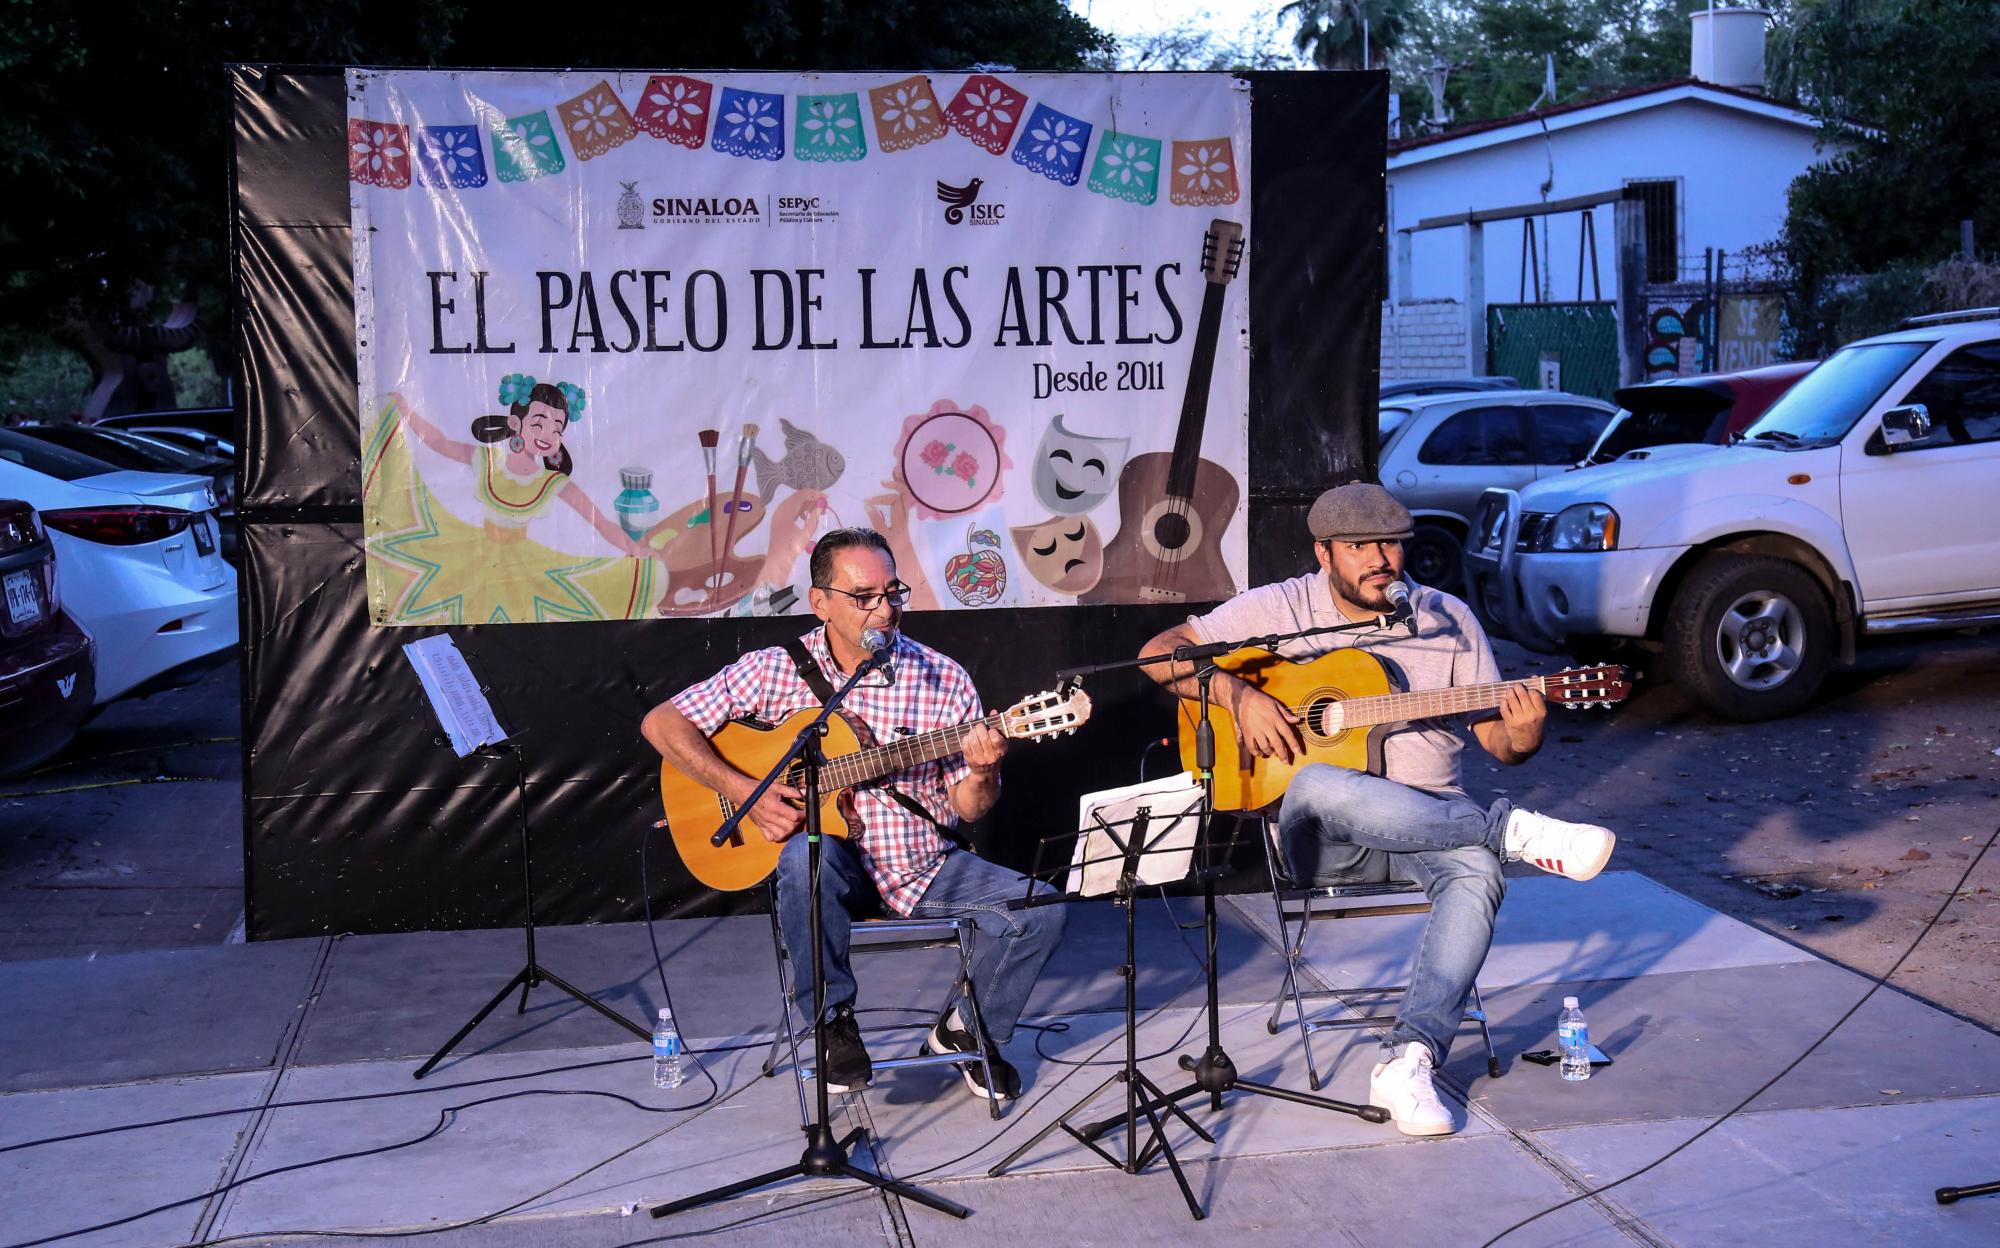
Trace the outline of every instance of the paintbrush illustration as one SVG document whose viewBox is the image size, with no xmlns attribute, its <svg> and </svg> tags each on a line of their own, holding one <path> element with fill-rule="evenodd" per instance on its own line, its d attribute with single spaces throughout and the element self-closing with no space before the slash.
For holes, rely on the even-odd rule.
<svg viewBox="0 0 2000 1248">
<path fill-rule="evenodd" d="M 698 432 L 707 479 L 709 545 L 711 550 L 711 563 L 719 565 L 716 522 L 717 516 L 716 471 L 719 430 L 705 429 Z"/>
<path fill-rule="evenodd" d="M 733 491 L 725 506 L 728 512 L 720 556 L 716 566 L 715 581 L 715 593 L 719 596 L 726 573 L 725 568 L 733 542 L 733 532 L 748 468 L 753 459 L 758 425 L 745 423 L 738 445 L 736 474 Z"/>
</svg>

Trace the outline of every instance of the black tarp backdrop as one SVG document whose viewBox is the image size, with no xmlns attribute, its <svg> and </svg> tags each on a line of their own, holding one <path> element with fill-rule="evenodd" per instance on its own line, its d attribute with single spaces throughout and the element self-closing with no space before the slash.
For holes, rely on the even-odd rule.
<svg viewBox="0 0 2000 1248">
<path fill-rule="evenodd" d="M 363 563 L 344 81 L 341 70 L 232 66 L 241 469 L 247 934 L 252 938 L 504 926 L 521 921 L 520 802 L 514 759 L 456 758 L 446 744 L 399 647 L 426 633 L 369 625 Z M 1252 225 L 1247 275 L 1253 329 L 1249 443 L 1251 577 L 1258 582 L 1295 574 L 1311 563 L 1302 513 L 1328 484 L 1373 474 L 1387 81 L 1381 73 L 1252 73 Z M 739 654 L 801 631 L 809 619 L 780 618 L 450 628 L 523 752 L 540 920 L 562 923 L 635 919 L 641 912 L 638 845 L 659 816 L 658 759 L 636 733 L 650 707 Z M 988 855 L 1025 867 L 1037 836 L 1072 824 L 1079 793 L 1134 779 L 1144 744 L 1173 731 L 1172 703 L 1136 673 L 1093 681 L 1094 719 L 1075 737 L 1010 752 L 1001 804 L 971 835 Z M 1186 614 L 1178 608 L 1083 607 L 911 615 L 907 631 L 964 662 L 990 707 L 1047 686 L 1056 668 L 1132 655 L 1145 638 Z M 686 876 L 664 836 L 651 853 L 653 911 L 682 915 L 754 908 L 763 893 L 712 894 Z"/>
</svg>

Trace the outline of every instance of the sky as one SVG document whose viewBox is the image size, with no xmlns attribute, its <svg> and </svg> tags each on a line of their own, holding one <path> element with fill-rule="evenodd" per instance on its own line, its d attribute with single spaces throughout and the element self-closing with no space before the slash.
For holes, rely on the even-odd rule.
<svg viewBox="0 0 2000 1248">
<path fill-rule="evenodd" d="M 1068 6 L 1104 31 L 1129 38 L 1176 28 L 1184 23 L 1209 30 L 1226 42 L 1239 42 L 1253 29 L 1273 30 L 1272 16 L 1286 0 L 1067 0 Z"/>
</svg>

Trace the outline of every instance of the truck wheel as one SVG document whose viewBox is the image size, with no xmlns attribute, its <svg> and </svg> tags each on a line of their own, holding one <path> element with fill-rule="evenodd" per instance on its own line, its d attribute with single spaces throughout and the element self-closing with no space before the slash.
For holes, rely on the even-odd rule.
<svg viewBox="0 0 2000 1248">
<path fill-rule="evenodd" d="M 1769 556 L 1720 555 L 1703 562 L 1685 581 L 1674 599 L 1666 633 L 1666 656 L 1676 681 L 1701 707 L 1726 720 L 1751 721 L 1783 717 L 1800 709 L 1815 693 L 1830 665 L 1835 638 L 1831 609 L 1820 583 L 1795 563 Z"/>
<path fill-rule="evenodd" d="M 1461 539 L 1449 529 L 1435 524 L 1419 523 L 1414 526 L 1414 535 L 1405 542 L 1405 567 L 1408 574 L 1421 584 L 1456 594 L 1463 592 Z"/>
</svg>

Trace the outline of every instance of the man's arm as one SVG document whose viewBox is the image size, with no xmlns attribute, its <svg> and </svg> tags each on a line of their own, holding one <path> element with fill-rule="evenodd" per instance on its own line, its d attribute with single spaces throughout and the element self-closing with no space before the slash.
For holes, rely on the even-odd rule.
<svg viewBox="0 0 2000 1248">
<path fill-rule="evenodd" d="M 1507 765 L 1518 765 L 1534 755 L 1542 744 L 1547 712 L 1543 697 L 1525 686 L 1515 685 L 1503 691 L 1499 718 L 1481 720 L 1472 725 L 1474 734 L 1483 748 L 1498 761 Z"/>
<path fill-rule="evenodd" d="M 1288 763 L 1305 750 L 1298 728 L 1298 717 L 1277 700 L 1227 672 L 1218 671 L 1210 681 L 1211 698 L 1234 717 L 1245 743 L 1257 756 L 1279 758 Z M 1142 668 L 1155 681 L 1183 699 L 1193 701 L 1199 698 L 1198 662 L 1175 662 L 1171 660 Z M 1142 647 L 1141 658 L 1169 654 L 1181 646 L 1203 644 L 1191 625 L 1183 622 L 1160 633 Z"/>
<path fill-rule="evenodd" d="M 669 701 L 662 703 L 646 715 L 641 724 L 642 735 L 670 764 L 691 778 L 739 806 L 756 787 L 757 781 L 734 768 L 715 751 L 708 738 Z M 784 841 L 799 830 L 803 823 L 802 794 L 794 785 L 773 784 L 749 815 L 768 841 Z"/>
</svg>

